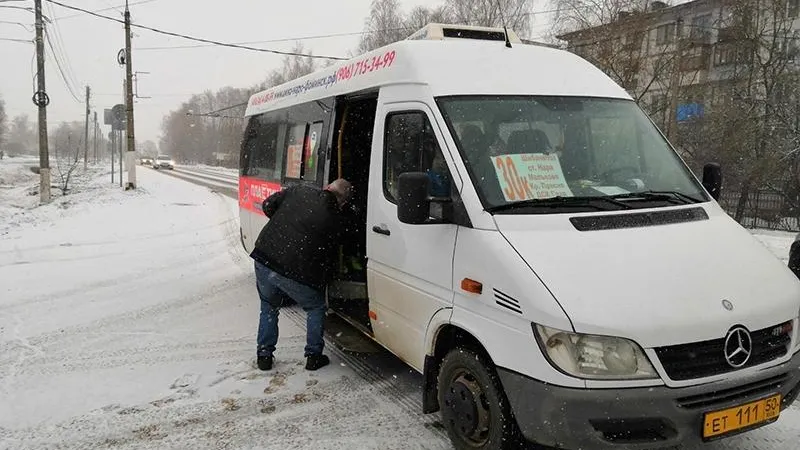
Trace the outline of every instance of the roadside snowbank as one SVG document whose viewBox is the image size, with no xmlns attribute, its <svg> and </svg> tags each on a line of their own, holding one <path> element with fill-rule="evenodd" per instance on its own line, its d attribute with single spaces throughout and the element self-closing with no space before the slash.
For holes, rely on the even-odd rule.
<svg viewBox="0 0 800 450">
<path fill-rule="evenodd" d="M 751 230 L 754 236 L 772 252 L 785 263 L 788 263 L 790 247 L 798 233 L 780 231 L 766 230 L 760 229 L 758 230 Z"/>
<path fill-rule="evenodd" d="M 58 186 L 62 185 L 61 174 L 55 167 L 51 173 L 51 190 L 52 200 L 48 205 L 39 206 L 39 175 L 32 171 L 31 167 L 38 167 L 38 158 L 22 157 L 0 161 L 0 236 L 4 236 L 14 229 L 26 224 L 45 224 L 49 226 L 68 216 L 75 215 L 93 207 L 99 202 L 116 200 L 97 198 L 98 193 L 112 187 L 110 183 L 110 172 L 105 168 L 91 165 L 86 172 L 81 166 L 73 172 L 67 185 L 69 193 L 64 196 Z M 107 173 L 108 179 L 103 175 Z"/>
</svg>

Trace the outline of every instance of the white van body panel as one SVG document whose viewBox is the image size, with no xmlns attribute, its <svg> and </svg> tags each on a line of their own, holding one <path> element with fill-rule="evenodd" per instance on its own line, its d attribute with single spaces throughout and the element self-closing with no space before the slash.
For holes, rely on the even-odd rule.
<svg viewBox="0 0 800 450">
<path fill-rule="evenodd" d="M 454 263 L 453 283 L 456 290 L 452 322 L 472 334 L 485 348 L 495 364 L 548 383 L 576 387 L 585 387 L 584 381 L 565 376 L 552 367 L 544 357 L 537 344 L 531 324 L 531 317 L 541 321 L 550 321 L 563 329 L 571 329 L 570 321 L 546 287 L 539 281 L 512 246 L 496 231 L 461 228 L 459 232 Z M 460 289 L 460 283 L 465 277 L 483 283 L 483 292 L 479 295 L 465 292 Z M 504 296 L 519 300 L 522 315 L 498 304 L 496 295 Z"/>
<path fill-rule="evenodd" d="M 426 336 L 429 322 L 438 311 L 452 307 L 453 297 L 452 270 L 458 226 L 454 224 L 439 224 L 420 227 L 401 223 L 397 217 L 397 206 L 384 193 L 384 128 L 388 114 L 420 111 L 428 116 L 441 147 L 442 135 L 427 105 L 421 102 L 392 103 L 384 106 L 381 94 L 377 112 L 371 160 L 367 222 L 367 284 L 370 301 L 371 323 L 375 339 L 421 373 L 424 364 Z M 448 166 L 452 168 L 452 157 L 444 146 L 442 151 Z M 390 235 L 376 233 L 376 228 L 384 230 Z M 412 85 L 411 90 L 420 90 Z"/>
<path fill-rule="evenodd" d="M 244 249 L 246 252 L 250 253 L 254 247 L 255 241 L 258 238 L 255 231 L 257 229 L 251 223 L 251 217 L 255 215 L 248 210 L 240 207 L 239 212 L 240 226 L 241 238 Z"/>
<path fill-rule="evenodd" d="M 499 215 L 495 217 L 499 228 L 553 293 L 572 321 L 576 332 L 623 337 L 634 340 L 643 347 L 651 348 L 723 338 L 734 325 L 743 325 L 752 331 L 780 324 L 797 316 L 800 303 L 800 286 L 781 262 L 713 202 L 704 204 L 709 220 L 658 226 L 598 231 L 577 231 L 569 221 L 569 215 L 528 216 Z M 731 312 L 723 307 L 722 300 L 732 301 L 734 308 Z"/>
</svg>

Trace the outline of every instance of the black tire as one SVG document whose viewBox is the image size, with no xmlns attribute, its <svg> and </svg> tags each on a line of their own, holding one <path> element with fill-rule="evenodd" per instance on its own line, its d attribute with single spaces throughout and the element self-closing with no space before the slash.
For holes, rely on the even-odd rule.
<svg viewBox="0 0 800 450">
<path fill-rule="evenodd" d="M 443 424 L 456 450 L 491 449 L 495 450 L 518 448 L 518 428 L 512 416 L 508 402 L 495 371 L 483 357 L 470 350 L 456 348 L 446 355 L 442 362 L 438 380 L 438 400 L 441 408 Z"/>
</svg>

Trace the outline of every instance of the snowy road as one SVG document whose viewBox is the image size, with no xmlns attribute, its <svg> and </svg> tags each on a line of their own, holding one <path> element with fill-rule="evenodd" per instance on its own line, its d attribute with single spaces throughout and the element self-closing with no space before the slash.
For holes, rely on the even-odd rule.
<svg viewBox="0 0 800 450">
<path fill-rule="evenodd" d="M 253 368 L 253 344 L 258 308 L 251 263 L 239 244 L 235 173 L 215 168 L 178 168 L 174 173 L 139 169 L 140 191 L 126 193 L 112 187 L 106 178 L 86 181 L 83 192 L 59 200 L 46 207 L 24 211 L 26 190 L 0 189 L 0 355 L 0 449 L 155 449 L 174 448 L 211 449 L 450 449 L 436 417 L 419 415 L 419 377 L 392 357 L 334 320 L 329 332 L 337 344 L 360 351 L 357 356 L 328 345 L 334 364 L 314 374 L 303 371 L 304 314 L 287 309 L 281 317 L 281 335 L 275 371 L 265 374 Z M 706 450 L 793 450 L 800 439 L 800 411 L 794 406 L 775 424 L 749 434 L 702 447 Z M 758 236 L 782 259 L 793 235 L 767 232 Z"/>
</svg>

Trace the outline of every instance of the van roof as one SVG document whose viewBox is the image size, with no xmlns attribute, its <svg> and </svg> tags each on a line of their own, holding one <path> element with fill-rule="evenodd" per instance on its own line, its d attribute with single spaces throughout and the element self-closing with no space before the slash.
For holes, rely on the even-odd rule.
<svg viewBox="0 0 800 450">
<path fill-rule="evenodd" d="M 522 41 L 512 29 L 505 29 L 501 28 L 458 24 L 458 25 L 438 23 L 430 23 L 407 38 L 407 40 L 436 40 L 459 39 L 474 39 L 491 40 L 505 42 L 507 38 L 511 43 L 522 43 Z"/>
<path fill-rule="evenodd" d="M 244 116 L 250 116 L 298 104 L 335 96 L 366 91 L 393 84 L 416 84 L 429 86 L 433 96 L 461 95 L 534 95 L 583 96 L 631 99 L 629 95 L 600 70 L 573 53 L 541 45 L 515 44 L 509 49 L 502 42 L 473 40 L 403 40 L 346 61 L 342 61 L 308 75 L 252 95 L 249 100 Z"/>
</svg>

